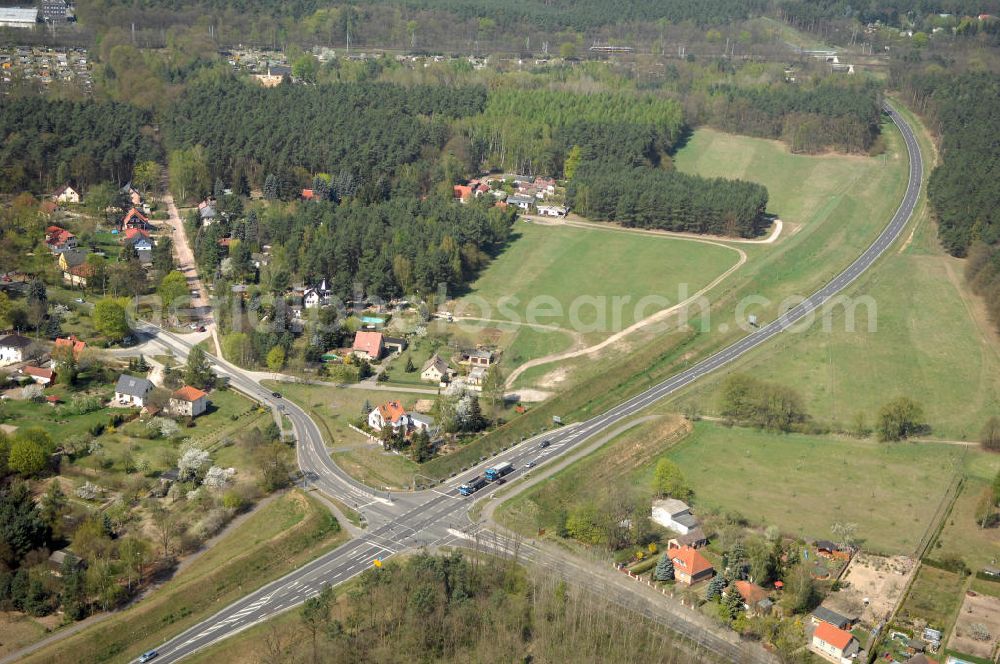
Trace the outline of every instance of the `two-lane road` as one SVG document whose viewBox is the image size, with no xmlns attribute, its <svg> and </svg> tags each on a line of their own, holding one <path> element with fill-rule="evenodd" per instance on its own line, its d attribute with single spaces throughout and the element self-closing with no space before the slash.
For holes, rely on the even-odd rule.
<svg viewBox="0 0 1000 664">
<path fill-rule="evenodd" d="M 297 439 L 299 463 L 308 483 L 351 506 L 356 505 L 370 525 L 365 534 L 233 604 L 158 648 L 161 662 L 172 662 L 304 601 L 327 584 L 341 583 L 371 566 L 372 562 L 415 547 L 461 542 L 474 528 L 467 515 L 472 502 L 490 496 L 489 486 L 468 498 L 460 497 L 456 488 L 464 481 L 501 461 L 510 461 L 516 468 L 505 480 L 513 482 L 598 435 L 615 429 L 654 403 L 723 368 L 818 312 L 874 265 L 902 233 L 919 199 L 924 166 L 919 145 L 908 123 L 887 103 L 885 109 L 902 134 L 909 157 L 909 179 L 903 200 L 886 227 L 860 257 L 818 291 L 776 319 L 702 361 L 593 418 L 523 441 L 466 473 L 427 491 L 388 495 L 360 484 L 332 462 L 317 424 L 299 407 L 276 397 L 241 369 L 214 357 L 217 372 L 229 378 L 232 386 L 262 403 L 280 408 L 293 424 Z M 760 648 L 750 651 L 678 614 L 671 617 L 668 626 L 679 634 L 691 638 L 710 651 L 732 661 L 773 662 L 773 657 Z M 150 326 L 146 330 L 183 357 L 191 347 L 181 338 Z M 608 596 L 624 606 L 634 605 L 617 591 Z M 528 547 L 528 551 L 541 562 L 542 556 Z M 650 609 L 635 606 L 646 614 Z"/>
</svg>

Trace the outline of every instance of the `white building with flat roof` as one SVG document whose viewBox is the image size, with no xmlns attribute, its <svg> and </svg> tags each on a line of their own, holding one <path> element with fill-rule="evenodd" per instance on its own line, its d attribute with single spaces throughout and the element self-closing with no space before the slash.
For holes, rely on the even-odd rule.
<svg viewBox="0 0 1000 664">
<path fill-rule="evenodd" d="M 38 9 L 33 7 L 29 8 L 11 7 L 0 7 L 0 27 L 32 28 L 37 24 Z"/>
</svg>

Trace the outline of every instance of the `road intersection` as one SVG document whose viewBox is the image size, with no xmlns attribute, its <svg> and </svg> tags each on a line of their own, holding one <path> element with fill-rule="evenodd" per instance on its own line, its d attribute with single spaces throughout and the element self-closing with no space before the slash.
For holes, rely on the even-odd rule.
<svg viewBox="0 0 1000 664">
<path fill-rule="evenodd" d="M 551 460 L 583 447 L 583 443 L 616 429 L 659 400 L 724 367 L 816 313 L 875 263 L 902 233 L 918 202 L 923 174 L 922 152 L 911 128 L 888 103 L 885 110 L 902 133 L 909 156 L 909 178 L 904 198 L 888 225 L 862 255 L 818 291 L 772 321 L 711 356 L 601 414 L 518 443 L 462 474 L 426 491 L 386 494 L 358 482 L 333 463 L 317 424 L 299 406 L 275 396 L 253 376 L 220 358 L 210 356 L 218 374 L 229 380 L 231 387 L 269 407 L 278 408 L 291 422 L 296 436 L 298 460 L 306 484 L 356 509 L 366 518 L 367 528 L 362 535 L 239 600 L 157 648 L 160 662 L 174 662 L 298 605 L 327 585 L 335 585 L 354 577 L 378 561 L 407 550 L 465 544 L 488 536 L 467 518 L 474 500 L 489 499 L 490 487 L 470 497 L 459 496 L 458 485 L 490 466 L 508 460 L 516 469 L 507 478 L 509 483 L 534 473 Z M 595 582 L 595 589 L 602 588 L 619 603 L 644 613 L 721 658 L 732 661 L 773 662 L 773 657 L 758 647 L 749 653 L 745 646 L 702 629 L 697 622 L 682 615 L 652 608 L 611 579 Z M 555 560 L 541 548 L 519 542 L 517 555 L 557 572 L 567 565 L 565 557 Z M 192 346 L 181 337 L 146 324 L 140 330 L 183 358 Z M 491 550 L 507 551 L 492 539 Z"/>
</svg>

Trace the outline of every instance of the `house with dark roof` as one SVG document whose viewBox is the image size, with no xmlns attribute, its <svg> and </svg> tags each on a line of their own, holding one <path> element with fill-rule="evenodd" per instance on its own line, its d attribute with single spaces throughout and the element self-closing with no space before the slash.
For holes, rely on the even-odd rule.
<svg viewBox="0 0 1000 664">
<path fill-rule="evenodd" d="M 154 389 L 154 385 L 147 379 L 123 374 L 120 375 L 115 388 L 115 402 L 123 406 L 144 407 L 147 398 L 150 392 Z"/>
<path fill-rule="evenodd" d="M 423 365 L 421 372 L 421 380 L 438 383 L 447 382 L 451 374 L 451 370 L 447 362 L 436 353 Z"/>
<path fill-rule="evenodd" d="M 81 197 L 78 191 L 76 190 L 68 184 L 58 188 L 52 197 L 54 201 L 61 203 L 71 203 L 76 204 L 81 202 Z"/>
<path fill-rule="evenodd" d="M 19 363 L 24 361 L 30 358 L 33 345 L 32 340 L 19 334 L 11 334 L 0 338 L 0 366 Z"/>
<path fill-rule="evenodd" d="M 401 337 L 394 337 L 383 335 L 383 345 L 386 350 L 398 353 L 402 352 L 406 349 L 408 344 L 405 338 Z"/>
<path fill-rule="evenodd" d="M 696 550 L 690 547 L 680 547 L 682 548 L 667 550 L 674 565 L 675 577 L 677 582 L 687 585 L 692 585 L 701 581 L 709 579 L 715 574 L 714 569 L 710 562 Z"/>
<path fill-rule="evenodd" d="M 141 212 L 137 208 L 132 207 L 122 220 L 121 225 L 122 230 L 132 228 L 141 229 L 147 231 L 152 229 L 149 219 Z"/>
<path fill-rule="evenodd" d="M 828 608 L 823 606 L 819 606 L 812 612 L 810 617 L 812 622 L 817 625 L 824 622 L 832 625 L 840 629 L 851 630 L 858 621 L 858 618 L 845 616 Z"/>
<path fill-rule="evenodd" d="M 695 527 L 687 533 L 679 535 L 668 540 L 668 549 L 673 548 L 679 548 L 685 546 L 689 546 L 696 549 L 701 548 L 707 545 L 709 540 L 707 536 L 701 527 Z"/>
<path fill-rule="evenodd" d="M 489 367 L 494 361 L 495 357 L 493 351 L 482 349 L 474 349 L 463 351 L 461 355 L 461 362 L 472 366 Z"/>
<path fill-rule="evenodd" d="M 86 262 L 87 254 L 83 252 L 73 249 L 72 249 L 59 253 L 58 265 L 61 270 L 66 271 L 73 267 L 80 265 Z"/>
</svg>

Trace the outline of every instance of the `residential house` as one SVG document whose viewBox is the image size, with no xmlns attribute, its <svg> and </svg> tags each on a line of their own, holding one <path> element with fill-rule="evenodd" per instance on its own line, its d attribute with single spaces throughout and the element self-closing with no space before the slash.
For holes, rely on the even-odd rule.
<svg viewBox="0 0 1000 664">
<path fill-rule="evenodd" d="M 353 355 L 364 357 L 372 361 L 380 359 L 383 353 L 384 347 L 383 335 L 378 332 L 358 330 L 356 334 L 352 348 Z"/>
<path fill-rule="evenodd" d="M 150 381 L 144 378 L 135 377 L 125 374 L 120 375 L 115 388 L 115 400 L 119 405 L 139 407 L 140 408 L 144 407 L 148 396 L 154 387 Z"/>
<path fill-rule="evenodd" d="M 55 551 L 48 557 L 48 563 L 53 575 L 60 576 L 65 566 L 68 562 L 74 569 L 81 569 L 85 567 L 85 562 L 67 548 Z"/>
<path fill-rule="evenodd" d="M 128 182 L 120 191 L 129 201 L 132 206 L 138 206 L 142 205 L 142 197 L 140 192 L 132 186 L 132 182 Z"/>
<path fill-rule="evenodd" d="M 63 204 L 68 203 L 77 204 L 81 202 L 81 197 L 78 191 L 69 185 L 67 184 L 58 189 L 53 195 L 53 200 Z"/>
<path fill-rule="evenodd" d="M 136 208 L 132 207 L 122 220 L 121 225 L 121 230 L 134 229 L 140 229 L 146 231 L 152 230 L 152 226 L 146 216 Z"/>
<path fill-rule="evenodd" d="M 533 184 L 535 180 L 534 176 L 524 175 L 515 175 L 512 179 L 515 186 L 519 188 Z"/>
<path fill-rule="evenodd" d="M 421 372 L 421 380 L 439 383 L 447 382 L 450 378 L 451 374 L 451 370 L 446 361 L 435 353 L 424 365 Z"/>
<path fill-rule="evenodd" d="M 812 613 L 810 617 L 812 622 L 817 625 L 824 622 L 834 626 L 839 629 L 846 630 L 852 629 L 857 622 L 859 618 L 845 616 L 828 608 L 823 606 L 818 606 Z"/>
<path fill-rule="evenodd" d="M 305 290 L 303 297 L 303 306 L 308 309 L 313 308 L 317 308 L 323 303 L 323 296 L 317 288 L 309 288 Z"/>
<path fill-rule="evenodd" d="M 466 384 L 474 389 L 481 390 L 486 379 L 487 369 L 481 366 L 475 366 L 470 371 L 466 379 Z"/>
<path fill-rule="evenodd" d="M 690 547 L 683 547 L 676 549 L 672 549 L 668 551 L 674 566 L 675 578 L 677 582 L 687 585 L 691 585 L 710 578 L 715 575 L 714 569 L 707 559 L 695 549 Z"/>
<path fill-rule="evenodd" d="M 473 197 L 472 187 L 465 185 L 453 185 L 453 197 L 465 203 Z"/>
<path fill-rule="evenodd" d="M 0 339 L 0 366 L 19 363 L 31 358 L 32 353 L 33 343 L 31 339 L 18 334 L 10 334 Z"/>
<path fill-rule="evenodd" d="M 768 591 L 761 587 L 748 581 L 742 580 L 737 580 L 733 585 L 734 591 L 739 593 L 744 603 L 744 608 L 749 615 L 756 616 L 766 615 L 770 613 L 774 603 L 770 600 Z"/>
<path fill-rule="evenodd" d="M 405 338 L 401 337 L 392 337 L 383 335 L 383 343 L 385 350 L 397 353 L 401 353 L 406 349 L 408 344 Z"/>
<path fill-rule="evenodd" d="M 88 279 L 94 276 L 94 267 L 86 263 L 73 266 L 68 269 L 63 271 L 63 281 L 68 285 L 74 287 L 86 288 L 88 284 Z"/>
<path fill-rule="evenodd" d="M 315 191 L 312 189 L 308 189 L 304 188 L 301 192 L 301 198 L 304 200 L 314 200 L 316 197 Z"/>
<path fill-rule="evenodd" d="M 209 226 L 217 221 L 217 212 L 214 203 L 210 204 L 203 202 L 199 207 L 198 212 L 200 221 L 203 226 Z"/>
<path fill-rule="evenodd" d="M 368 423 L 371 428 L 377 431 L 381 431 L 385 426 L 390 426 L 395 434 L 401 431 L 406 432 L 413 428 L 413 422 L 411 416 L 408 414 L 399 401 L 389 401 L 373 409 L 369 414 L 368 419 Z"/>
<path fill-rule="evenodd" d="M 554 178 L 536 178 L 533 184 L 539 193 L 543 193 L 546 196 L 555 194 L 556 182 Z"/>
<path fill-rule="evenodd" d="M 437 432 L 434 419 L 426 415 L 411 413 L 409 416 L 413 426 L 414 431 L 425 431 L 433 437 Z"/>
<path fill-rule="evenodd" d="M 28 376 L 37 384 L 44 386 L 50 386 L 54 381 L 55 377 L 55 373 L 52 369 L 33 366 L 25 366 L 19 371 L 24 375 Z"/>
<path fill-rule="evenodd" d="M 533 196 L 527 196 L 520 194 L 516 194 L 507 197 L 506 202 L 509 205 L 513 205 L 525 211 L 529 211 L 534 204 L 535 200 Z"/>
<path fill-rule="evenodd" d="M 68 250 L 59 254 L 58 265 L 61 270 L 66 271 L 73 267 L 84 264 L 86 261 L 86 253 L 75 250 Z"/>
<path fill-rule="evenodd" d="M 63 228 L 56 226 L 49 226 L 46 230 L 46 238 L 45 243 L 52 254 L 59 254 L 71 250 L 77 249 L 78 245 L 78 241 L 74 234 Z"/>
<path fill-rule="evenodd" d="M 542 216 L 557 217 L 565 217 L 569 210 L 565 206 L 555 205 L 538 205 L 537 208 L 538 214 Z"/>
<path fill-rule="evenodd" d="M 831 559 L 844 560 L 849 560 L 851 556 L 851 552 L 847 549 L 833 542 L 826 540 L 818 540 L 813 543 L 817 551 L 818 555 Z"/>
<path fill-rule="evenodd" d="M 199 389 L 192 386 L 185 385 L 172 394 L 169 403 L 170 407 L 170 411 L 176 415 L 190 417 L 196 417 L 207 410 L 208 400 L 207 393 Z"/>
<path fill-rule="evenodd" d="M 689 533 L 700 525 L 698 521 L 692 514 L 689 506 L 681 500 L 670 498 L 653 500 L 651 515 L 653 521 L 664 527 L 684 535 Z"/>
<path fill-rule="evenodd" d="M 137 252 L 151 252 L 154 244 L 150 236 L 149 232 L 139 228 L 129 228 L 125 230 L 122 242 L 125 244 L 131 244 Z"/>
<path fill-rule="evenodd" d="M 696 549 L 701 548 L 707 545 L 709 541 L 704 531 L 699 527 L 695 527 L 685 534 L 679 535 L 668 540 L 668 549 L 673 548 L 680 548 L 685 546 L 689 546 Z"/>
<path fill-rule="evenodd" d="M 473 350 L 463 351 L 461 362 L 472 366 L 489 367 L 494 361 L 494 356 L 493 351 L 481 349 L 475 349 Z"/>
<path fill-rule="evenodd" d="M 847 664 L 853 661 L 852 657 L 857 655 L 859 651 L 859 643 L 850 632 L 838 628 L 826 622 L 821 622 L 815 629 L 810 645 L 810 649 L 823 658 L 835 664 Z"/>
<path fill-rule="evenodd" d="M 78 360 L 86 347 L 86 343 L 78 339 L 75 335 L 72 335 L 67 338 L 57 338 L 54 343 L 54 347 L 56 350 L 66 348 L 72 349 L 73 357 Z"/>
</svg>

